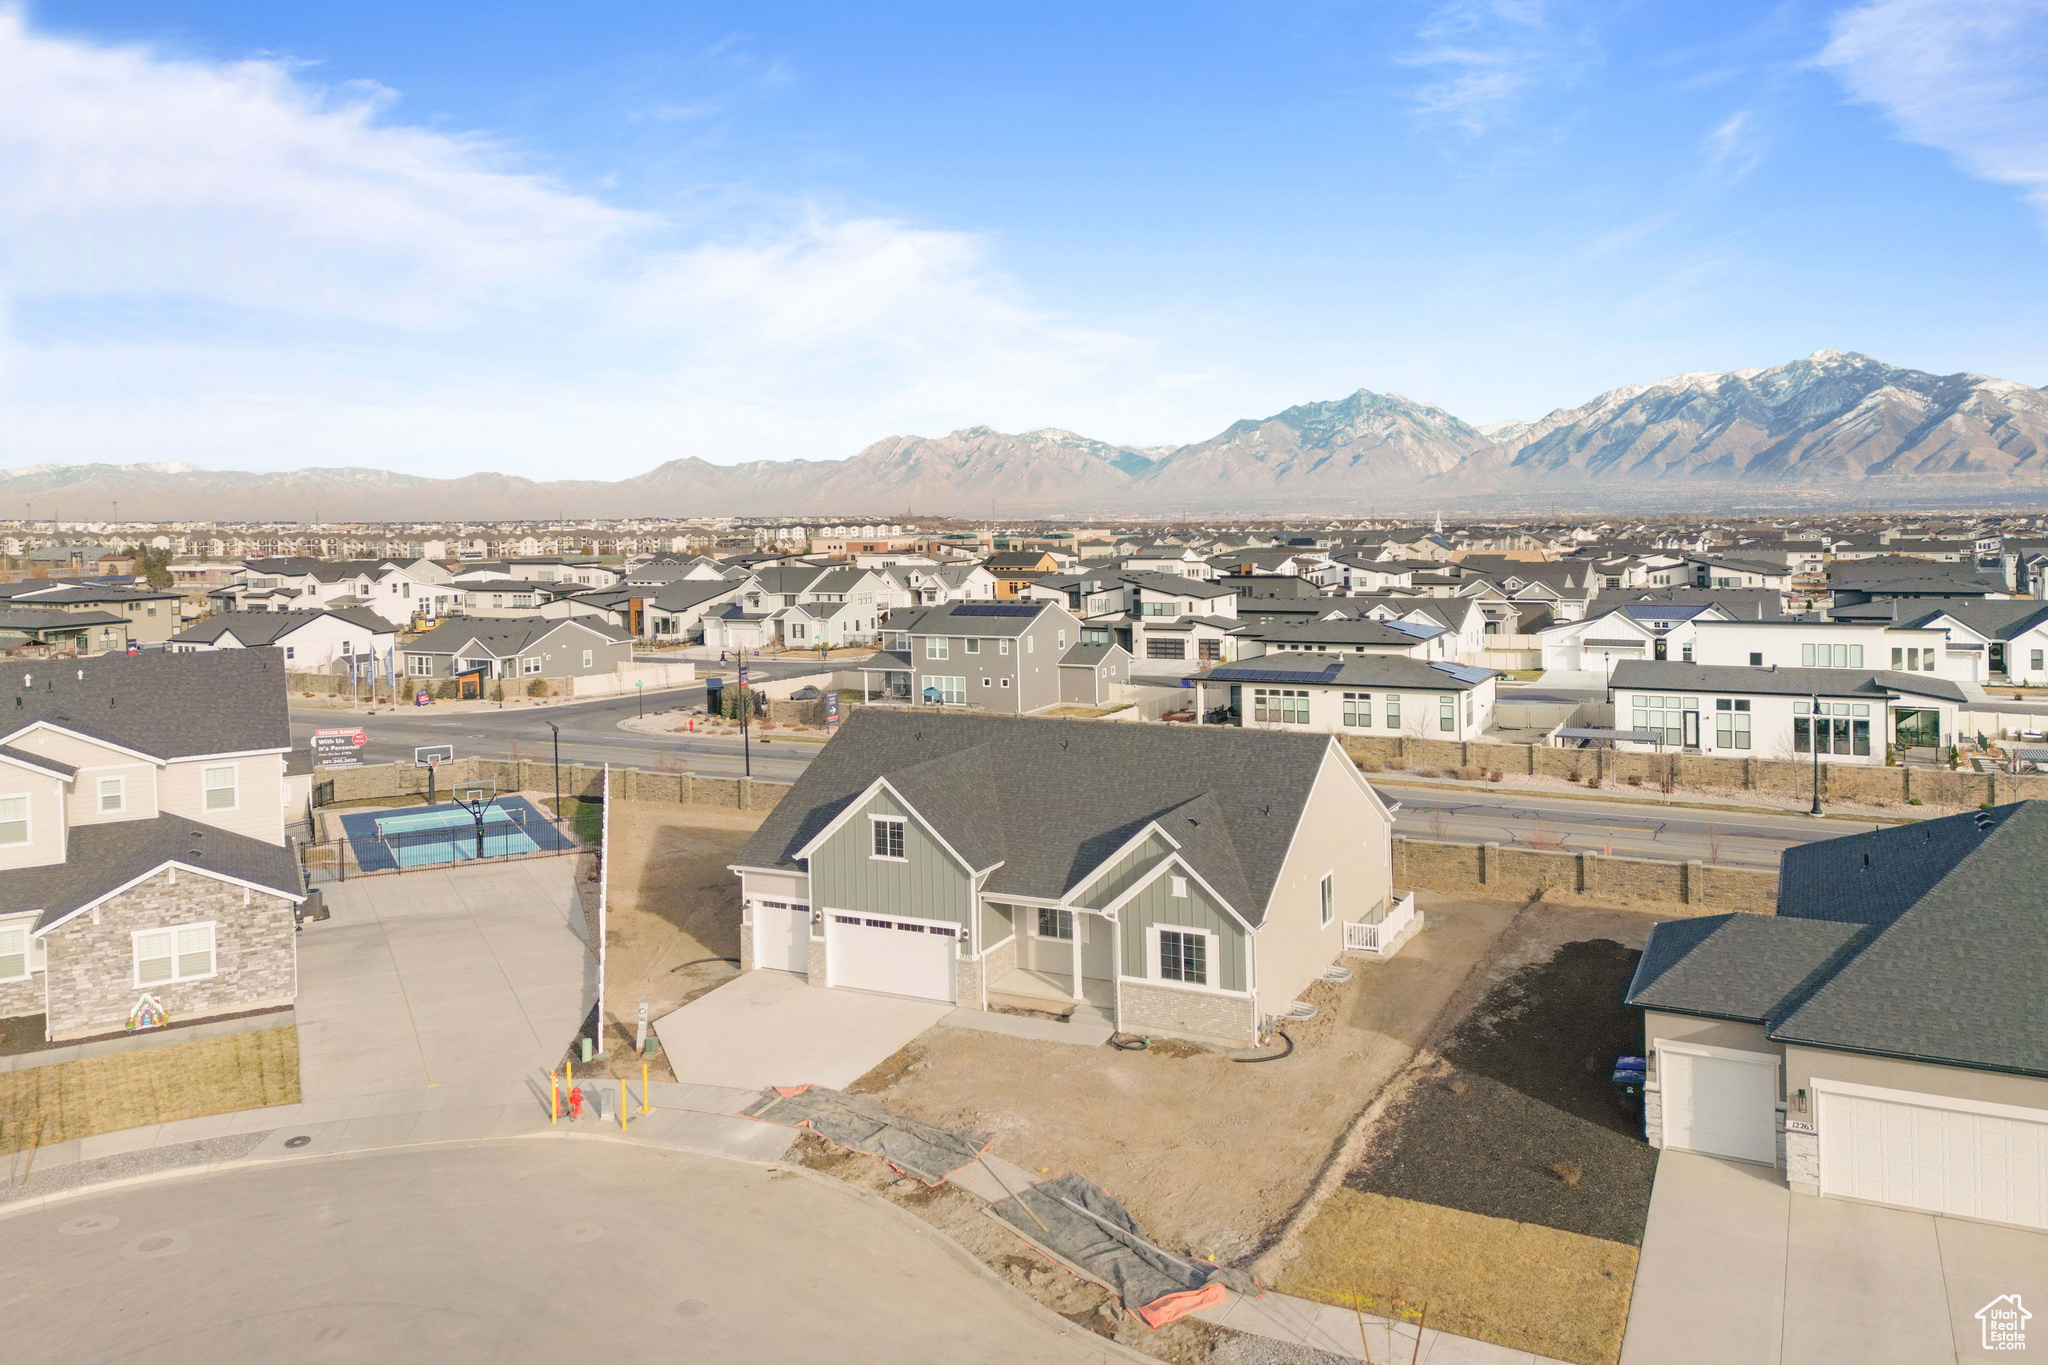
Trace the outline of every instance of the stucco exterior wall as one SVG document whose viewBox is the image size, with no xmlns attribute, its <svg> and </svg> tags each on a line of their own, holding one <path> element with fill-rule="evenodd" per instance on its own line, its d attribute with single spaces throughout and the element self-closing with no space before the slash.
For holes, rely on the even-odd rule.
<svg viewBox="0 0 2048 1365">
<path fill-rule="evenodd" d="M 1794 1044 L 1785 1048 L 1787 1094 L 1803 1088 L 1809 1092 L 1809 1108 L 1802 1118 L 1811 1119 L 1818 1112 L 1811 1099 L 1816 1081 L 1834 1080 L 1862 1085 L 2048 1111 L 2048 1079 L 1805 1047 Z"/>
<path fill-rule="evenodd" d="M 119 1029 L 146 988 L 178 1020 L 293 1002 L 296 994 L 296 939 L 290 901 L 172 868 L 45 935 L 50 1038 L 76 1036 Z M 211 921 L 214 925 L 216 974 L 202 979 L 143 987 L 135 984 L 134 933 Z"/>
<path fill-rule="evenodd" d="M 1327 751 L 1254 942 L 1257 991 L 1264 1013 L 1278 1014 L 1343 953 L 1343 925 L 1361 919 L 1392 894 L 1391 822 L 1341 751 Z M 1335 912 L 1329 925 L 1321 924 L 1320 882 L 1325 873 L 1334 877 Z"/>
</svg>

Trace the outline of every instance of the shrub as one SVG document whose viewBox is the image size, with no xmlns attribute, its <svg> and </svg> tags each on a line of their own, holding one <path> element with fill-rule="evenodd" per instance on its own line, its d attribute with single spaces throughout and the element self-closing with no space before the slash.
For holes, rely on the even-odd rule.
<svg viewBox="0 0 2048 1365">
<path fill-rule="evenodd" d="M 1586 779 L 1585 784 L 1589 789 L 1597 789 L 1601 787 L 1602 783 L 1602 779 L 1597 776 Z"/>
<path fill-rule="evenodd" d="M 1478 765 L 1467 765 L 1457 769 L 1456 774 L 1461 780 L 1474 781 L 1482 779 L 1485 775 L 1485 770 Z"/>
<path fill-rule="evenodd" d="M 1369 773 L 1376 773 L 1384 770 L 1385 765 L 1378 760 L 1368 757 L 1361 757 L 1356 760 L 1356 765 L 1361 771 Z"/>
<path fill-rule="evenodd" d="M 1581 771 L 1575 768 L 1567 775 L 1567 780 L 1573 783 L 1581 783 L 1584 779 Z"/>
<path fill-rule="evenodd" d="M 527 686 L 526 693 L 530 697 L 545 697 L 550 695 L 551 687 L 547 680 L 536 676 Z"/>
<path fill-rule="evenodd" d="M 1639 774 L 1631 774 L 1626 779 L 1629 785 L 1640 788 L 1643 784 L 1643 777 Z"/>
<path fill-rule="evenodd" d="M 1908 797 L 1908 804 L 1917 806 L 1923 804 L 1922 799 L 1916 796 L 1916 797 Z"/>
<path fill-rule="evenodd" d="M 441 700 L 460 700 L 460 687 L 455 679 L 451 678 L 443 681 L 435 692 L 435 696 Z"/>
<path fill-rule="evenodd" d="M 1499 769 L 1493 769 L 1488 775 L 1488 780 L 1495 783 L 1500 783 L 1504 781 L 1504 771 Z"/>
<path fill-rule="evenodd" d="M 497 703 L 502 703 L 505 699 L 505 691 L 502 681 L 494 684 L 490 696 L 490 700 Z"/>
</svg>

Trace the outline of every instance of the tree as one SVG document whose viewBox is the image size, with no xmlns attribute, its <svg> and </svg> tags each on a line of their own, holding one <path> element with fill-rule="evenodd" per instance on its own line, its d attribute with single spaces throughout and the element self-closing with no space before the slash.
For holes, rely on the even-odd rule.
<svg viewBox="0 0 2048 1365">
<path fill-rule="evenodd" d="M 494 684 L 490 696 L 491 701 L 502 704 L 505 699 L 505 690 L 502 681 Z"/>
<path fill-rule="evenodd" d="M 147 545 L 137 547 L 137 568 L 150 587 L 159 591 L 171 588 L 175 581 L 170 569 L 171 553 L 168 549 L 160 549 Z"/>
</svg>

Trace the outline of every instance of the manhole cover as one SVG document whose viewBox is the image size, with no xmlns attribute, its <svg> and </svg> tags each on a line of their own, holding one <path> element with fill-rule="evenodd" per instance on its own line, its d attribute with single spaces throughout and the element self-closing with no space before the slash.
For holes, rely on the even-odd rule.
<svg viewBox="0 0 2048 1365">
<path fill-rule="evenodd" d="M 312 1140 L 309 1135 L 298 1135 L 286 1140 L 283 1145 L 289 1149 L 296 1149 L 309 1145 Z"/>
<path fill-rule="evenodd" d="M 677 1303 L 675 1310 L 676 1315 L 688 1319 L 693 1319 L 703 1317 L 709 1313 L 709 1307 L 704 1301 L 695 1299 L 688 1299 Z"/>
<path fill-rule="evenodd" d="M 111 1229 L 119 1224 L 118 1217 L 108 1214 L 102 1214 L 79 1217 L 59 1225 L 58 1232 L 69 1235 L 85 1235 Z"/>
<path fill-rule="evenodd" d="M 177 1254 L 188 1250 L 190 1246 L 190 1234 L 180 1231 L 174 1231 L 146 1235 L 130 1243 L 121 1250 L 123 1258 L 136 1260 L 160 1258 Z"/>
</svg>

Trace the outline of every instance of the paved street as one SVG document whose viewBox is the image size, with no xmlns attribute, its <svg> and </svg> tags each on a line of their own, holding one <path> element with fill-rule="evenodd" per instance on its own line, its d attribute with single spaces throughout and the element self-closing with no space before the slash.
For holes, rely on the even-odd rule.
<svg viewBox="0 0 2048 1365">
<path fill-rule="evenodd" d="M 557 1365 L 568 1360 L 767 1362 L 1087 1362 L 1115 1360 L 1083 1334 L 1068 1334 L 962 1264 L 934 1239 L 846 1193 L 782 1171 L 610 1142 L 498 1141 L 293 1162 L 131 1187 L 62 1202 L 5 1221 L 7 1275 L 0 1296 L 10 1362 L 91 1365 L 144 1358 L 238 1365 L 370 1361 Z"/>
</svg>

